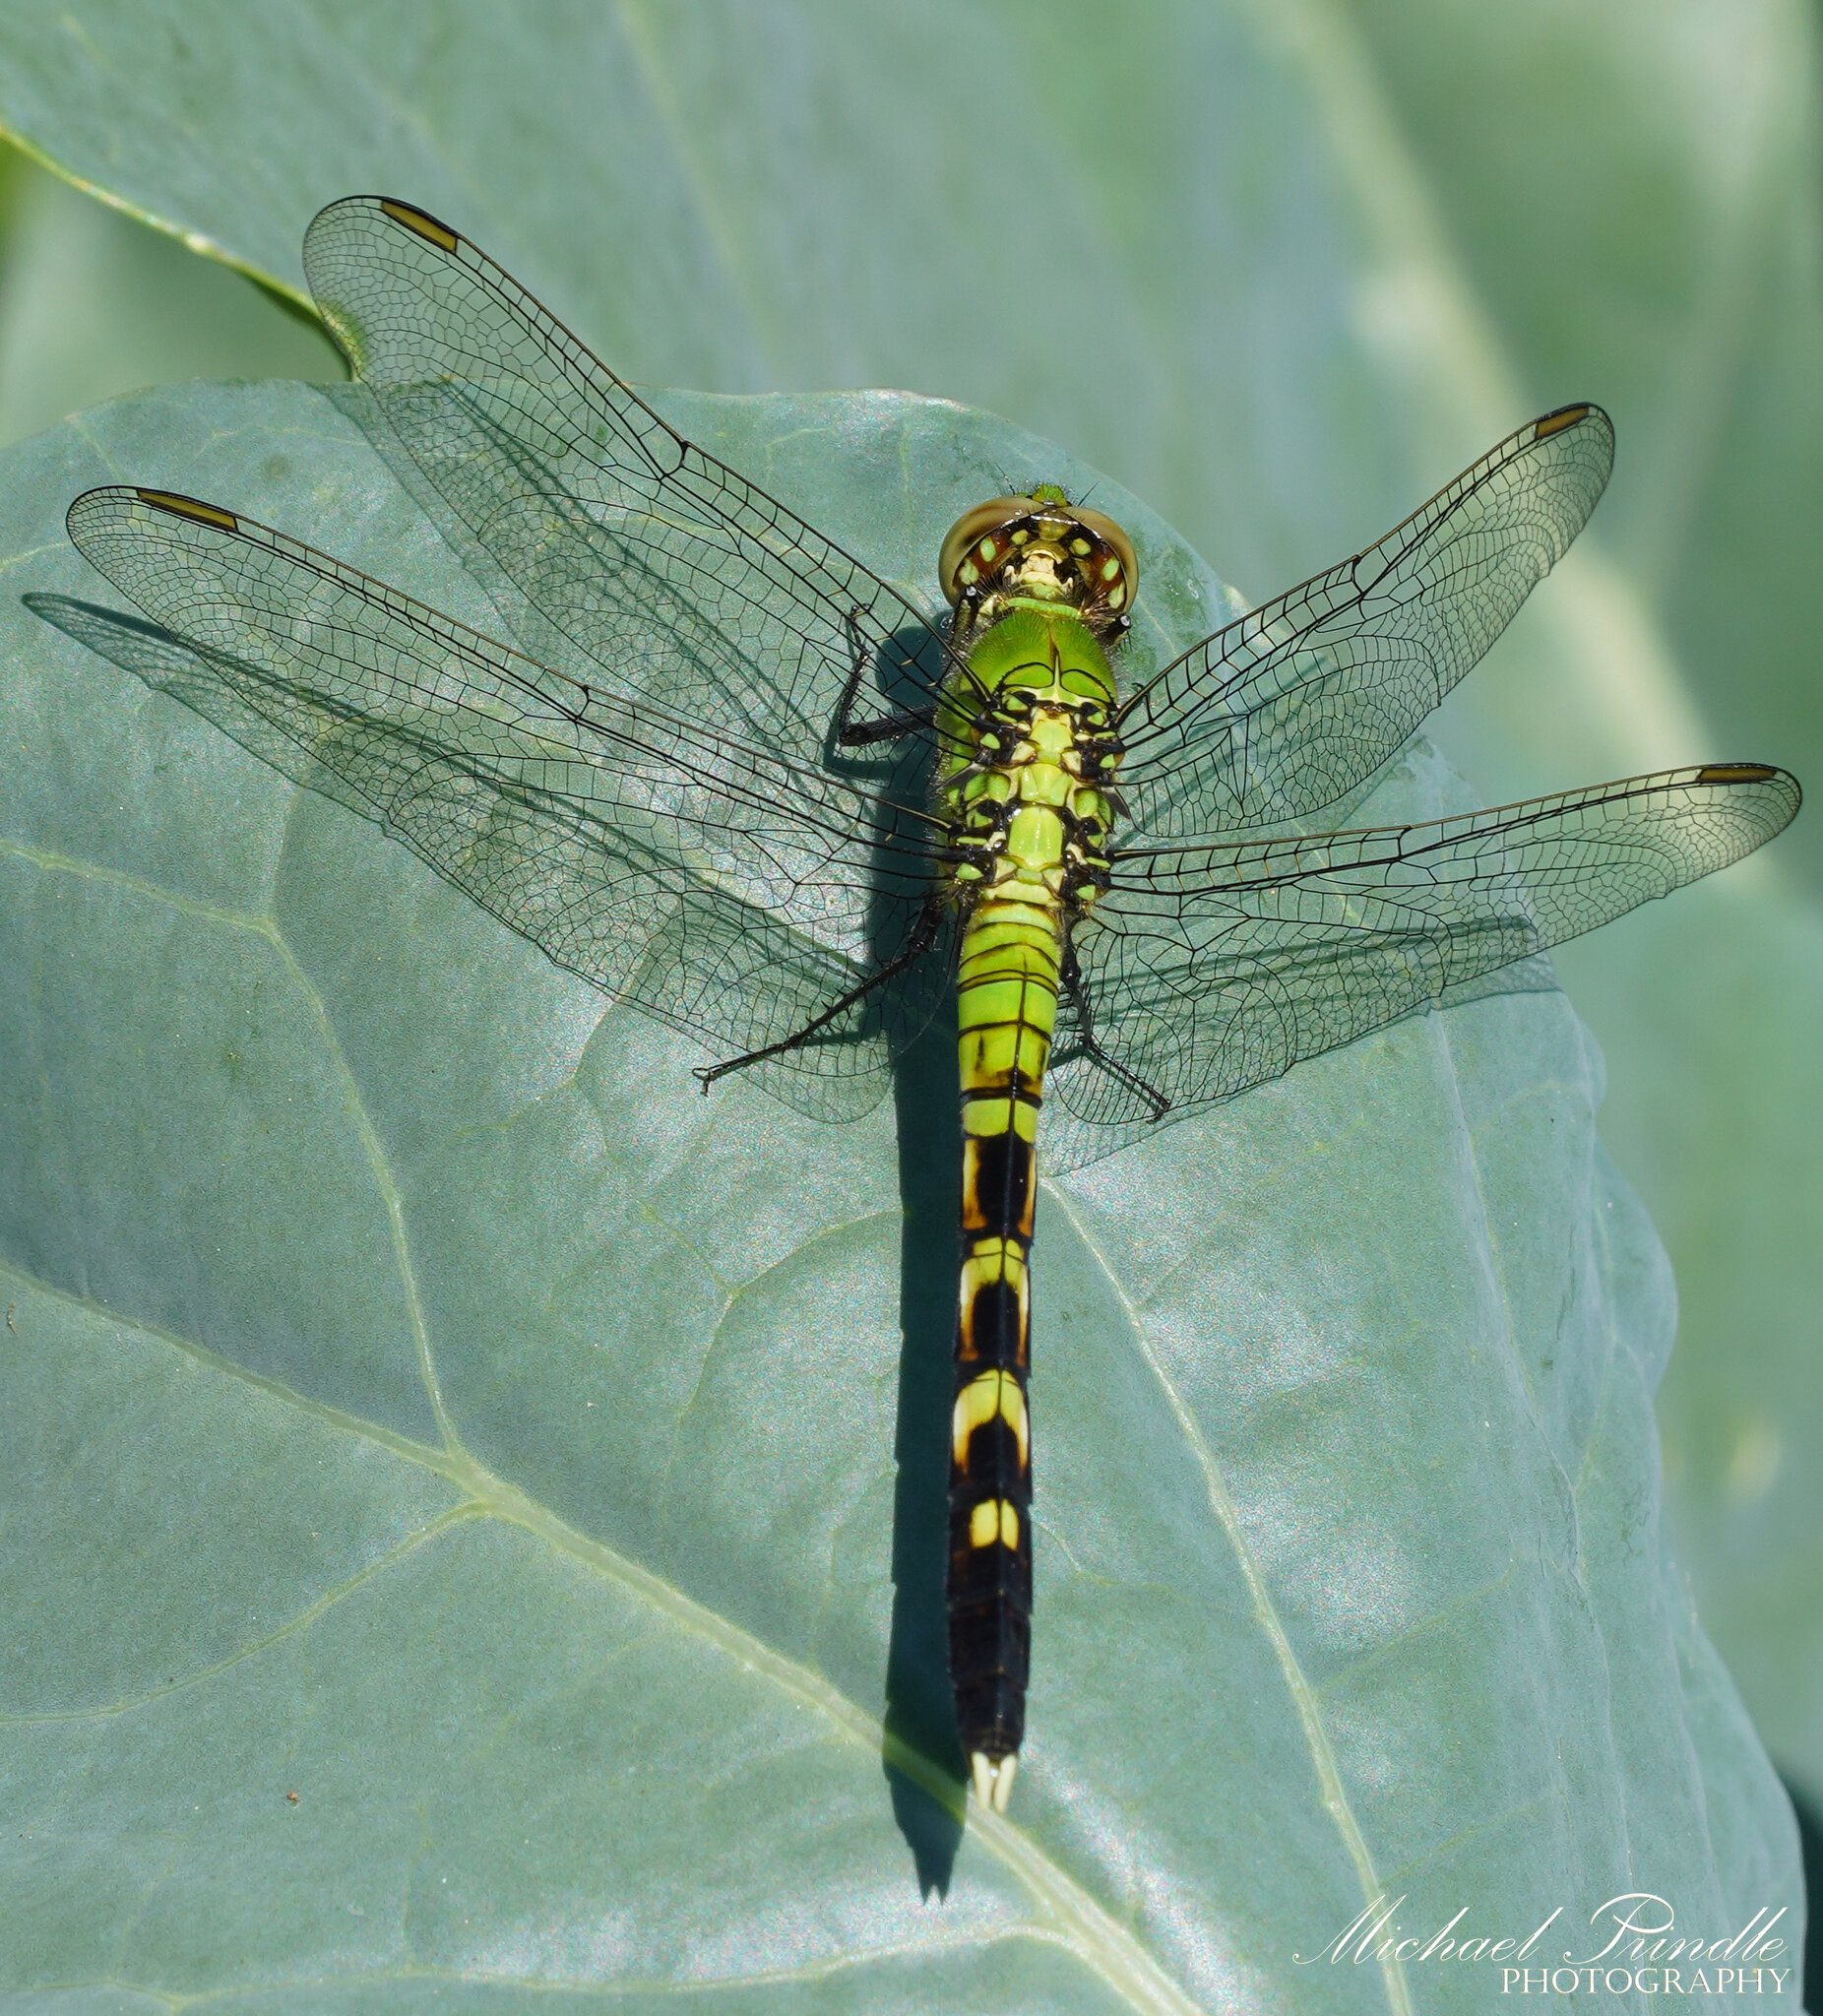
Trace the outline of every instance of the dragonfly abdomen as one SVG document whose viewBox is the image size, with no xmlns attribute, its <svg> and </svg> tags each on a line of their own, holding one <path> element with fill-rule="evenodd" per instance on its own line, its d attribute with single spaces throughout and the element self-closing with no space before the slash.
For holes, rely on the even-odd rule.
<svg viewBox="0 0 1823 2016">
<path fill-rule="evenodd" d="M 1024 1729 L 1032 1620 L 1032 1454 L 1029 1407 L 1030 1263 L 1037 1194 L 1038 1120 L 1072 924 L 1093 900 L 1110 808 L 1105 787 L 1116 751 L 1107 724 L 1114 684 L 1103 650 L 1076 611 L 1023 607 L 991 623 L 970 656 L 972 709 L 957 702 L 960 752 L 940 791 L 952 823 L 955 888 L 967 910 L 957 974 L 963 1143 L 962 1242 L 950 1483 L 949 1646 L 960 1737 L 981 1801 L 1005 1811 Z"/>
<path fill-rule="evenodd" d="M 1037 1184 L 1036 1143 L 1044 1073 L 1054 1027 L 1062 949 L 1061 911 L 1057 901 L 986 897 L 976 905 L 963 936 L 958 990 L 963 1137 L 962 1239 L 950 1492 L 949 1640 L 959 1733 L 982 1799 L 1004 1809 L 1024 1727 L 1032 1610 L 1031 1442 L 1028 1397 L 1031 1251 Z"/>
</svg>

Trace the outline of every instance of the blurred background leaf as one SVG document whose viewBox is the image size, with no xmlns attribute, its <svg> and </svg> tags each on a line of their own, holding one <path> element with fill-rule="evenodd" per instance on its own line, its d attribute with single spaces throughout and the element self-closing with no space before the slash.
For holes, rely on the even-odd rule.
<svg viewBox="0 0 1823 2016">
<path fill-rule="evenodd" d="M 21 439 L 70 414 L 141 387 L 189 378 L 326 377 L 340 374 L 340 360 L 318 325 L 287 301 L 213 262 L 199 259 L 169 236 L 149 230 L 127 214 L 95 202 L 12 148 L 0 147 L 0 443 Z"/>
<path fill-rule="evenodd" d="M 1445 5 L 1164 5 L 1119 21 L 1087 0 L 933 5 L 449 6 L 434 18 L 333 0 L 220 18 L 196 5 L 17 0 L 0 23 L 0 123 L 73 176 L 217 256 L 297 288 L 300 229 L 319 204 L 356 187 L 395 190 L 451 217 L 633 376 L 730 390 L 898 383 L 990 407 L 1062 441 L 1149 499 L 1248 595 L 1265 595 L 1373 536 L 1526 413 L 1579 396 L 1608 405 L 1621 437 L 1616 479 L 1590 535 L 1443 716 L 1440 736 L 1487 800 L 1696 757 L 1767 757 L 1823 777 L 1823 703 L 1811 665 L 1823 626 L 1818 105 L 1815 18 L 1798 0 Z M 1559 968 L 1609 1059 L 1603 1130 L 1669 1241 L 1683 1308 L 1678 1348 L 1660 1400 L 1668 1478 L 1704 1611 L 1776 1753 L 1811 1787 L 1823 1786 L 1822 1240 L 1817 1239 L 1823 823 L 1811 815 L 1763 861 L 1569 950 Z M 220 274 L 169 259 L 168 311 L 146 308 L 114 219 L 22 266 L 33 197 L 16 180 L 2 281 L 8 385 L 42 370 L 39 405 L 223 363 Z M 243 288 L 246 372 L 313 368 L 280 310 Z M 62 291 L 54 314 L 21 298 L 31 271 Z M 32 327 L 80 335 L 44 362 Z M 197 342 L 174 367 L 158 326 Z M 88 387 L 74 366 L 100 328 Z"/>
</svg>

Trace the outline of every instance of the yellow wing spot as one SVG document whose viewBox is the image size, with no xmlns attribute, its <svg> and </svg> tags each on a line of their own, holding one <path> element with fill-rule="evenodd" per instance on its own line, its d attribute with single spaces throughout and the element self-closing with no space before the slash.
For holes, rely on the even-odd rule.
<svg viewBox="0 0 1823 2016">
<path fill-rule="evenodd" d="M 953 1454 L 958 1469 L 966 1467 L 969 1442 L 974 1430 L 998 1418 L 1004 1419 L 1015 1433 L 1022 1467 L 1029 1465 L 1029 1426 L 1024 1395 L 1015 1379 L 1002 1370 L 989 1370 L 973 1379 L 956 1400 L 953 1422 Z"/>
<path fill-rule="evenodd" d="M 1578 424 L 1587 417 L 1592 409 L 1586 404 L 1567 408 L 1541 418 L 1536 423 L 1535 438 L 1540 440 Z"/>
<path fill-rule="evenodd" d="M 382 199 L 380 206 L 384 214 L 398 223 L 447 252 L 453 252 L 460 241 L 458 234 L 432 217 L 410 206 L 389 199 Z"/>
<path fill-rule="evenodd" d="M 230 533 L 239 531 L 237 521 L 232 514 L 184 495 L 140 487 L 134 492 L 143 503 L 171 515 L 206 524 Z"/>
<path fill-rule="evenodd" d="M 969 1535 L 971 1545 L 978 1548 L 998 1544 L 1017 1550 L 1020 1529 L 1018 1509 L 1006 1500 L 988 1499 L 977 1503 L 972 1510 Z"/>
<path fill-rule="evenodd" d="M 1707 785 L 1764 782 L 1778 774 L 1773 768 L 1761 764 L 1744 763 L 1740 764 L 1714 764 L 1702 767 L 1696 782 Z"/>
</svg>

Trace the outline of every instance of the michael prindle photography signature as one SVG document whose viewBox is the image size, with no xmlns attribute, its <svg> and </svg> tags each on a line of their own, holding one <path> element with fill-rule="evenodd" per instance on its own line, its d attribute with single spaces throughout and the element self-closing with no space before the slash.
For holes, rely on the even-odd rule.
<svg viewBox="0 0 1823 2016">
<path fill-rule="evenodd" d="M 1589 1915 L 1589 1937 L 1557 1948 L 1549 1941 L 1564 1936 L 1565 1906 L 1559 1906 L 1527 1934 L 1479 1933 L 1467 1925 L 1468 1906 L 1430 1931 L 1408 1932 L 1399 1916 L 1408 1898 L 1377 1898 L 1319 1951 L 1291 1955 L 1296 1965 L 1478 1964 L 1497 1970 L 1499 1993 L 1564 1995 L 1580 1992 L 1702 1995 L 1783 1993 L 1792 1975 L 1787 1940 L 1774 1929 L 1787 1915 L 1785 1908 L 1761 1908 L 1738 1929 L 1719 1935 L 1679 1931 L 1673 1905 L 1654 1892 L 1634 1892 L 1612 1896 Z"/>
</svg>

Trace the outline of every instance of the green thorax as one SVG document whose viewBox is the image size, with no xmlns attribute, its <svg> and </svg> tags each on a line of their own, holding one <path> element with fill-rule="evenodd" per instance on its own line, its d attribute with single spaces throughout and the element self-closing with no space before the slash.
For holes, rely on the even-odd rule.
<svg viewBox="0 0 1823 2016">
<path fill-rule="evenodd" d="M 936 781 L 937 804 L 949 823 L 955 887 L 971 897 L 1042 914 L 1058 931 L 1107 884 L 1112 776 L 1119 758 L 1115 678 L 1109 654 L 1127 630 L 1139 572 L 1131 539 L 1112 519 L 1072 502 L 1059 486 L 1044 484 L 973 507 L 952 526 L 939 554 L 939 579 L 954 611 L 950 642 L 967 659 L 946 679 L 938 721 L 944 751 Z"/>
<path fill-rule="evenodd" d="M 1107 651 L 1071 606 L 1015 600 L 997 620 L 977 635 L 968 656 L 968 673 L 954 673 L 945 692 L 949 707 L 970 720 L 984 714 L 1021 713 L 1038 704 L 1079 709 L 1086 703 L 1090 713 L 1104 724 L 1116 699 L 1115 676 Z"/>
<path fill-rule="evenodd" d="M 960 860 L 954 872 L 958 885 L 1022 903 L 1086 907 L 1106 873 L 1105 846 L 1113 809 L 1106 789 L 1119 755 L 1111 724 L 1117 687 L 1107 651 L 1074 608 L 1016 605 L 976 637 L 967 660 L 945 686 L 943 724 L 946 755 L 936 784 Z"/>
</svg>

